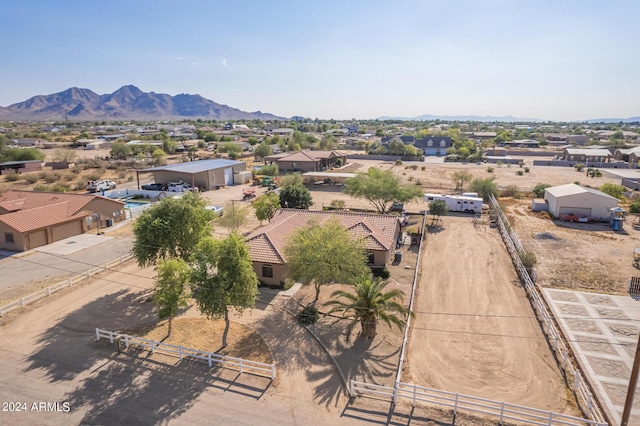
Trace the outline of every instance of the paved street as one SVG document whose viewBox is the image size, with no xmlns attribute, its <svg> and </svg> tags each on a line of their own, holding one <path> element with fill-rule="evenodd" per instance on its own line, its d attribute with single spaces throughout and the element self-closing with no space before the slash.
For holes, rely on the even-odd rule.
<svg viewBox="0 0 640 426">
<path fill-rule="evenodd" d="M 543 289 L 544 295 L 573 350 L 583 370 L 613 424 L 619 425 L 623 410 L 640 327 L 640 302 L 628 296 L 617 296 L 551 289 Z M 640 425 L 640 393 L 636 391 L 634 406 L 629 424 Z"/>
</svg>

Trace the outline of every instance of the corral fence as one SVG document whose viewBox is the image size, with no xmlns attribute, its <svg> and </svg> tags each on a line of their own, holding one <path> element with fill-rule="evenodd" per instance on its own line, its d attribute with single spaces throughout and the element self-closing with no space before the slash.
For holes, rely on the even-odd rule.
<svg viewBox="0 0 640 426">
<path fill-rule="evenodd" d="M 534 166 L 544 166 L 567 167 L 573 167 L 577 164 L 582 164 L 587 168 L 598 168 L 621 169 L 626 169 L 630 168 L 629 163 L 623 162 L 591 162 L 580 161 L 558 160 L 534 160 L 533 163 Z"/>
<path fill-rule="evenodd" d="M 172 356 L 176 356 L 181 360 L 187 358 L 202 362 L 206 362 L 210 368 L 214 365 L 224 368 L 236 370 L 240 373 L 245 373 L 268 377 L 274 380 L 276 376 L 275 364 L 270 364 L 247 360 L 240 358 L 225 356 L 213 353 L 155 341 L 101 329 L 96 328 L 96 338 L 98 341 L 102 338 L 109 339 L 111 343 L 118 341 L 119 345 L 124 344 L 125 348 L 137 348 L 150 351 L 152 354 L 159 353 Z"/>
<path fill-rule="evenodd" d="M 349 392 L 351 397 L 362 396 L 370 396 L 390 400 L 395 404 L 401 399 L 411 401 L 414 408 L 418 403 L 430 404 L 451 409 L 455 417 L 459 411 L 474 413 L 499 418 L 499 425 L 508 420 L 523 422 L 529 425 L 600 426 L 608 426 L 605 421 L 590 420 L 513 404 L 451 392 L 397 382 L 395 387 L 390 387 L 372 384 L 351 380 Z"/>
<path fill-rule="evenodd" d="M 571 350 L 565 342 L 548 309 L 541 293 L 529 274 L 520 257 L 525 251 L 495 197 L 490 196 L 490 205 L 497 219 L 498 228 L 517 272 L 522 282 L 539 321 L 551 347 L 554 351 L 560 366 L 563 370 L 572 389 L 577 396 L 578 402 L 588 418 L 599 424 L 606 424 L 606 420 L 594 398 L 590 388 L 579 369 L 574 368 L 570 358 Z"/>
<path fill-rule="evenodd" d="M 133 253 L 129 253 L 111 261 L 98 266 L 80 274 L 75 275 L 46 288 L 23 297 L 0 307 L 0 316 L 19 308 L 23 307 L 38 300 L 51 295 L 67 287 L 71 287 L 87 278 L 108 270 L 116 266 L 122 265 L 125 262 L 133 258 Z"/>
</svg>

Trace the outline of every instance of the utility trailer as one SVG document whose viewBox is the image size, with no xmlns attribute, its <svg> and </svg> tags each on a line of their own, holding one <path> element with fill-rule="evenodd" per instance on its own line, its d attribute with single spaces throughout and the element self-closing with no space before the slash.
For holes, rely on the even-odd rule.
<svg viewBox="0 0 640 426">
<path fill-rule="evenodd" d="M 449 211 L 455 212 L 474 213 L 482 213 L 483 199 L 478 197 L 460 196 L 440 194 L 424 194 L 424 201 L 428 203 L 439 200 L 444 201 Z"/>
</svg>

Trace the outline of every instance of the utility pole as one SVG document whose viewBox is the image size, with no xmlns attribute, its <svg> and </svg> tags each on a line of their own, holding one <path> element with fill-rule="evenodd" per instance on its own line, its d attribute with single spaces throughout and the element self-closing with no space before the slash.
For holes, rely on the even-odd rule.
<svg viewBox="0 0 640 426">
<path fill-rule="evenodd" d="M 629 419 L 631 412 L 632 407 L 636 388 L 638 380 L 638 375 L 640 367 L 640 334 L 639 336 L 635 354 L 633 366 L 630 379 L 623 413 L 622 417 L 621 426 L 629 426 Z"/>
</svg>

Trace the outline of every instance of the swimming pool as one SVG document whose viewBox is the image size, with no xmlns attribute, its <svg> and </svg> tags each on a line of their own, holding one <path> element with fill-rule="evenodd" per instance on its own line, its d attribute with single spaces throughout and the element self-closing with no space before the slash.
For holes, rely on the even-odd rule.
<svg viewBox="0 0 640 426">
<path fill-rule="evenodd" d="M 149 204 L 148 202 L 144 202 L 132 200 L 121 200 L 125 202 L 125 204 L 124 208 L 126 209 L 130 209 L 138 207 Z"/>
</svg>

